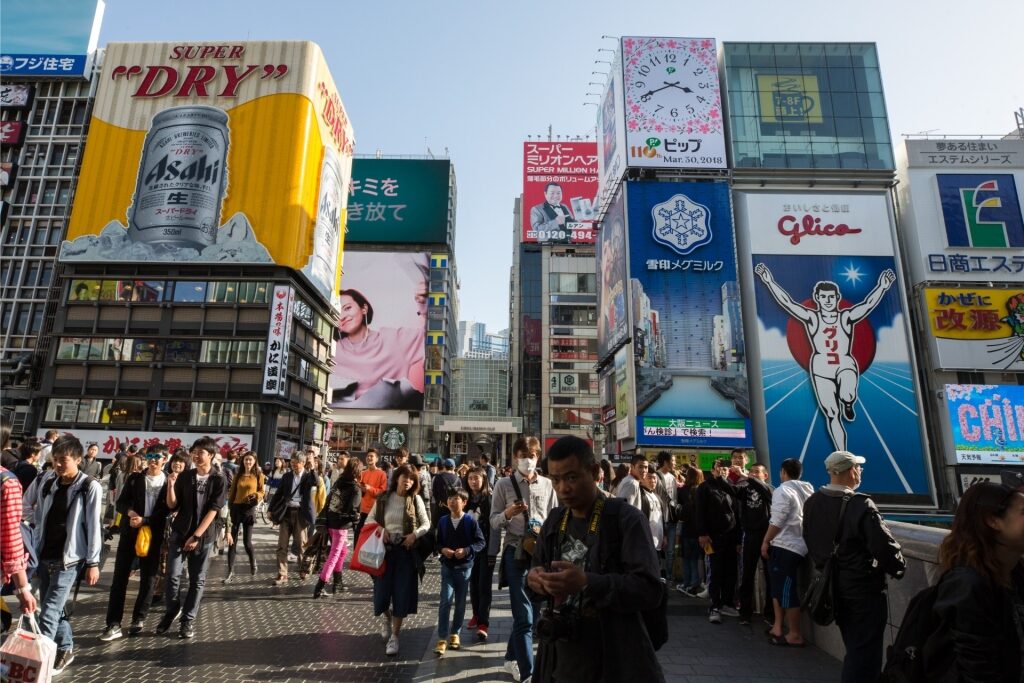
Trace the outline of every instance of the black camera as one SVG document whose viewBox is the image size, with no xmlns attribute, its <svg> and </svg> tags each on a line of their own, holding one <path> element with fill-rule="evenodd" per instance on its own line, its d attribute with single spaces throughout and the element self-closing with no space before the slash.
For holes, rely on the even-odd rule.
<svg viewBox="0 0 1024 683">
<path fill-rule="evenodd" d="M 535 627 L 538 640 L 552 642 L 560 640 L 569 640 L 574 638 L 578 632 L 579 623 L 579 616 L 575 610 L 568 606 L 557 608 L 546 607 L 542 612 L 541 617 L 537 621 Z"/>
</svg>

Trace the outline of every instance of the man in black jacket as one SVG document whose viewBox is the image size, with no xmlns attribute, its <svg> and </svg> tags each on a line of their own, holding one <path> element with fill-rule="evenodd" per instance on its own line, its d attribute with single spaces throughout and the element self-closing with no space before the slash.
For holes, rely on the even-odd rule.
<svg viewBox="0 0 1024 683">
<path fill-rule="evenodd" d="M 117 510 L 122 516 L 106 618 L 107 627 L 100 636 L 101 641 L 109 642 L 122 637 L 121 623 L 123 616 L 129 578 L 136 555 L 136 543 L 140 528 L 145 525 L 151 529 L 151 539 L 147 556 L 139 558 L 140 580 L 139 592 L 134 606 L 129 635 L 136 635 L 141 632 L 152 600 L 152 592 L 157 573 L 167 516 L 166 496 L 160 497 L 166 478 L 162 468 L 166 453 L 166 447 L 156 443 L 148 448 L 145 456 L 147 467 L 146 471 L 131 474 L 123 485 L 116 504 Z"/>
<path fill-rule="evenodd" d="M 279 523 L 279 535 L 277 548 L 278 574 L 274 583 L 279 586 L 286 585 L 288 578 L 288 553 L 290 537 L 294 535 L 298 537 L 300 549 L 305 547 L 309 530 L 313 528 L 315 521 L 314 497 L 318 482 L 315 472 L 305 470 L 306 455 L 298 450 L 291 454 L 290 462 L 291 470 L 283 475 L 279 486 L 269 506 L 273 522 Z M 300 573 L 300 579 L 306 579 L 305 574 Z M 302 558 L 298 557 L 299 566 L 302 566 Z"/>
<path fill-rule="evenodd" d="M 558 609 L 547 611 L 536 626 L 540 642 L 536 679 L 561 683 L 635 680 L 655 683 L 665 681 L 642 614 L 657 607 L 665 589 L 659 578 L 660 568 L 647 521 L 641 512 L 621 499 L 606 499 L 598 494 L 597 484 L 600 468 L 589 445 L 577 437 L 567 436 L 556 441 L 547 452 L 548 474 L 559 501 L 542 526 L 526 584 Z M 573 623 L 568 632 L 560 635 L 549 626 L 558 621 Z"/>
<path fill-rule="evenodd" d="M 839 545 L 835 567 L 836 622 L 839 627 L 846 650 L 841 679 L 843 683 L 873 683 L 879 679 L 882 665 L 883 636 L 887 618 L 886 575 L 901 579 L 907 566 L 900 547 L 892 536 L 873 501 L 867 495 L 854 493 L 860 482 L 864 458 L 845 451 L 835 451 L 824 461 L 831 482 L 811 495 L 804 505 L 803 536 L 814 564 L 819 571 L 831 555 L 838 528 Z M 844 498 L 848 500 L 845 512 L 841 510 Z"/>
<path fill-rule="evenodd" d="M 166 568 L 165 599 L 166 612 L 156 629 L 158 636 L 167 633 L 176 617 L 181 614 L 179 638 L 190 639 L 194 636 L 194 625 L 203 593 L 208 566 L 212 555 L 216 532 L 215 518 L 225 503 L 227 488 L 223 475 L 212 467 L 213 458 L 218 449 L 215 439 L 203 437 L 194 442 L 189 452 L 195 467 L 179 474 L 173 471 L 167 475 L 166 504 L 169 512 L 177 512 L 171 525 Z M 188 562 L 189 586 L 184 604 L 178 600 L 182 564 Z"/>
<path fill-rule="evenodd" d="M 761 547 L 770 522 L 771 505 L 773 488 L 768 482 L 769 476 L 766 466 L 759 463 L 750 467 L 749 472 L 744 472 L 741 468 L 734 465 L 731 471 L 737 478 L 736 486 L 738 494 L 740 524 L 743 535 L 742 542 L 740 594 L 740 625 L 749 624 L 753 613 L 753 606 L 754 587 L 758 564 L 762 564 L 765 583 L 765 601 L 761 612 L 765 621 L 774 622 L 774 611 L 772 605 L 767 560 L 761 557 Z"/>
<path fill-rule="evenodd" d="M 708 584 L 711 607 L 709 611 L 709 623 L 721 624 L 721 615 L 737 617 L 739 613 L 735 608 L 735 591 L 737 580 L 738 558 L 737 548 L 741 541 L 739 526 L 737 522 L 737 490 L 726 478 L 731 466 L 731 460 L 723 459 L 716 462 L 712 470 L 712 476 L 697 488 L 695 511 L 699 546 L 711 555 L 711 574 Z"/>
</svg>

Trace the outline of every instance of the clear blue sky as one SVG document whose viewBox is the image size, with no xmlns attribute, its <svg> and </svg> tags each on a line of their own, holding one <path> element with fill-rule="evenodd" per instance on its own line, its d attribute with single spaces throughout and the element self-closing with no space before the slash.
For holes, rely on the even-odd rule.
<svg viewBox="0 0 1024 683">
<path fill-rule="evenodd" d="M 485 322 L 492 332 L 507 326 L 509 270 L 512 258 L 512 205 L 522 186 L 522 140 L 553 128 L 556 135 L 592 134 L 596 107 L 583 105 L 591 81 L 605 82 L 592 70 L 608 71 L 599 48 L 615 46 L 601 35 L 692 36 L 741 41 L 877 41 L 893 136 L 935 129 L 941 134 L 1006 134 L 1014 124 L 1013 111 L 1024 105 L 1024 53 L 1020 48 L 1024 3 L 1014 0 L 908 2 L 872 0 L 839 2 L 724 0 L 719 2 L 527 1 L 508 3 L 478 1 L 388 2 L 228 0 L 108 0 L 99 45 L 112 41 L 308 39 L 321 45 L 356 131 L 357 152 L 395 154 L 443 153 L 447 147 L 457 170 L 459 195 L 456 253 L 461 280 L 461 318 Z"/>
</svg>

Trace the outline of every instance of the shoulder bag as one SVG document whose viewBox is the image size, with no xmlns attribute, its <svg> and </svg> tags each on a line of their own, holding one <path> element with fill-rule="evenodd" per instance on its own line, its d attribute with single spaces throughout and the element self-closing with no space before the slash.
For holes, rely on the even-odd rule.
<svg viewBox="0 0 1024 683">
<path fill-rule="evenodd" d="M 843 497 L 838 523 L 833 542 L 832 552 L 820 571 L 815 575 L 802 598 L 802 604 L 814 623 L 823 626 L 831 625 L 835 619 L 835 586 L 834 575 L 843 521 L 848 504 L 852 494 L 846 493 Z"/>
</svg>

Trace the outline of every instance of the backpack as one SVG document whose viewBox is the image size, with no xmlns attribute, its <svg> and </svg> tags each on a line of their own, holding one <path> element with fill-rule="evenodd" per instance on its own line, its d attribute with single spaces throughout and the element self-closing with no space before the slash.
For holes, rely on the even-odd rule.
<svg viewBox="0 0 1024 683">
<path fill-rule="evenodd" d="M 887 649 L 886 662 L 880 679 L 881 683 L 929 683 L 937 680 L 933 673 L 950 670 L 954 655 L 948 628 L 944 620 L 936 617 L 934 608 L 938 594 L 938 583 L 921 590 L 909 603 L 895 640 Z"/>
<path fill-rule="evenodd" d="M 27 579 L 31 580 L 38 566 L 38 557 L 35 550 L 34 535 L 32 528 L 28 526 L 26 522 L 19 520 L 18 524 L 21 534 L 27 563 L 25 571 Z M 17 480 L 17 477 L 8 470 L 0 471 L 0 488 L 2 488 L 5 482 L 9 479 Z"/>
<path fill-rule="evenodd" d="M 626 504 L 623 499 L 611 498 L 606 500 L 602 514 L 601 526 L 609 531 L 605 541 L 602 545 L 603 557 L 599 558 L 599 564 L 601 571 L 606 571 L 617 562 L 607 550 L 621 547 L 621 533 L 618 521 L 619 512 L 621 505 Z M 641 612 L 641 616 L 650 640 L 655 651 L 659 650 L 668 640 L 667 603 L 667 584 L 661 583 L 661 593 L 659 603 L 655 608 Z"/>
</svg>

